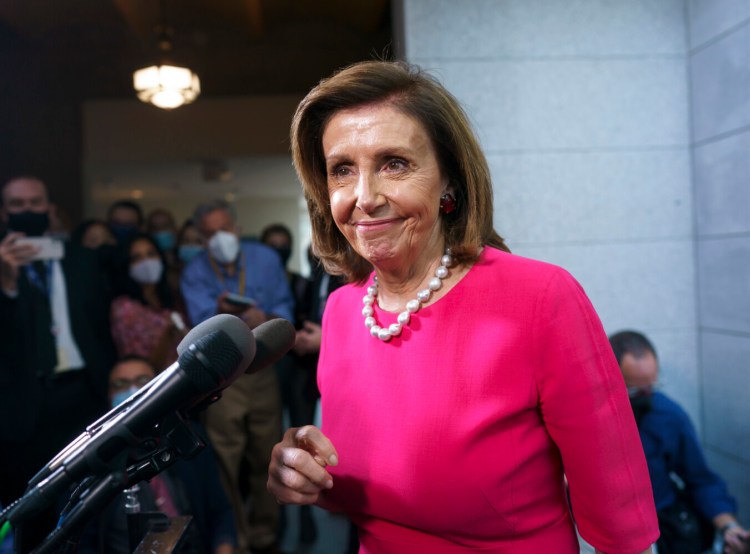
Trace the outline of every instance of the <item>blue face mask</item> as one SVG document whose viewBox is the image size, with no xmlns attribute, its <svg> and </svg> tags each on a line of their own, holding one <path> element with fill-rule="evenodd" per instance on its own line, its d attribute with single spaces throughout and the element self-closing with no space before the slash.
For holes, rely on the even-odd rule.
<svg viewBox="0 0 750 554">
<path fill-rule="evenodd" d="M 114 408 L 126 401 L 129 398 L 136 392 L 140 389 L 138 388 L 140 387 L 132 386 L 129 389 L 112 394 L 111 407 Z"/>
<path fill-rule="evenodd" d="M 173 249 L 175 245 L 175 234 L 171 231 L 160 231 L 152 234 L 152 237 L 161 251 L 165 252 Z"/>
<path fill-rule="evenodd" d="M 205 250 L 205 247 L 198 245 L 183 245 L 178 248 L 178 256 L 181 261 L 185 263 L 189 262 L 198 255 Z"/>
</svg>

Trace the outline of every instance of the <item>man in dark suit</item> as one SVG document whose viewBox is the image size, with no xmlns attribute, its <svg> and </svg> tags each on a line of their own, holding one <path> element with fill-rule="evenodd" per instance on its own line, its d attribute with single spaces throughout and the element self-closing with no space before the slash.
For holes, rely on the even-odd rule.
<svg viewBox="0 0 750 554">
<path fill-rule="evenodd" d="M 4 185 L 0 193 L 0 218 L 7 232 L 0 242 L 0 422 L 0 503 L 7 505 L 22 494 L 29 479 L 69 442 L 106 410 L 107 372 L 115 360 L 109 328 L 109 291 L 96 259 L 91 252 L 66 244 L 62 257 L 53 253 L 45 254 L 39 247 L 24 241 L 29 237 L 41 237 L 48 231 L 50 206 L 46 186 L 38 178 L 25 176 L 12 179 Z M 47 522 L 26 523 L 26 536 L 34 540 L 41 537 Z"/>
</svg>

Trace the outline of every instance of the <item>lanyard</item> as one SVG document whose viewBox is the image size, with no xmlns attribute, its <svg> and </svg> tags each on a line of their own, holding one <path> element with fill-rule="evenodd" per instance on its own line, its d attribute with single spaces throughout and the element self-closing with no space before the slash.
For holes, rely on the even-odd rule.
<svg viewBox="0 0 750 554">
<path fill-rule="evenodd" d="M 246 281 L 245 276 L 246 268 L 243 262 L 243 254 L 241 253 L 237 262 L 239 265 L 238 288 L 238 295 L 244 296 L 246 285 Z M 227 290 L 223 272 L 214 259 L 209 255 L 209 261 L 213 271 L 224 289 Z"/>
</svg>

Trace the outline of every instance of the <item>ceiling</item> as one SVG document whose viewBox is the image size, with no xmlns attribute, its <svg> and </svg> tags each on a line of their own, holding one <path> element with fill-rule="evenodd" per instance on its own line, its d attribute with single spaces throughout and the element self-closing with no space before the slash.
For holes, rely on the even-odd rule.
<svg viewBox="0 0 750 554">
<path fill-rule="evenodd" d="M 156 30 L 162 21 L 173 30 L 171 57 L 175 62 L 188 65 L 200 75 L 203 96 L 304 93 L 322 77 L 356 60 L 393 56 L 390 0 L 74 0 L 1 0 L 0 5 L 0 51 L 4 55 L 24 56 L 26 60 L 54 73 L 54 79 L 73 94 L 84 99 L 122 97 L 132 94 L 131 71 L 156 60 L 159 55 Z"/>
</svg>

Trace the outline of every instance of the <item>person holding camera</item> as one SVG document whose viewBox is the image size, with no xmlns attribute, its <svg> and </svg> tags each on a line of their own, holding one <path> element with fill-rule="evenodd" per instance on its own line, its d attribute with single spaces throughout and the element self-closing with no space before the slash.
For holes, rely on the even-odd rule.
<svg viewBox="0 0 750 554">
<path fill-rule="evenodd" d="M 222 481 L 233 507 L 237 526 L 240 551 L 244 553 L 251 549 L 253 553 L 275 552 L 281 510 L 273 497 L 265 490 L 266 472 L 273 446 L 281 434 L 281 401 L 275 367 L 269 367 L 251 375 L 244 375 L 224 391 L 222 400 L 208 407 L 205 414 L 206 430 L 220 460 Z M 207 244 L 206 251 L 199 254 L 184 268 L 181 278 L 181 288 L 191 322 L 195 325 L 219 313 L 230 313 L 243 319 L 251 329 L 270 319 L 279 317 L 293 321 L 294 302 L 280 258 L 270 247 L 259 243 L 241 242 L 234 214 L 230 206 L 221 199 L 200 205 L 195 211 L 193 219 Z M 242 492 L 249 490 L 251 513 L 247 513 L 247 502 Z M 248 472 L 240 471 L 246 462 L 249 466 Z"/>
<path fill-rule="evenodd" d="M 6 506 L 22 494 L 29 479 L 64 446 L 106 409 L 107 375 L 114 359 L 114 350 L 109 330 L 109 289 L 94 252 L 75 245 L 62 243 L 48 236 L 50 204 L 46 185 L 34 176 L 19 176 L 7 182 L 1 192 L 0 218 L 8 231 L 0 242 L 0 419 L 4 424 L 0 429 L 0 502 Z M 45 527 L 55 522 L 51 512 L 34 524 L 24 525 L 24 541 L 38 542 L 50 529 Z"/>
</svg>

